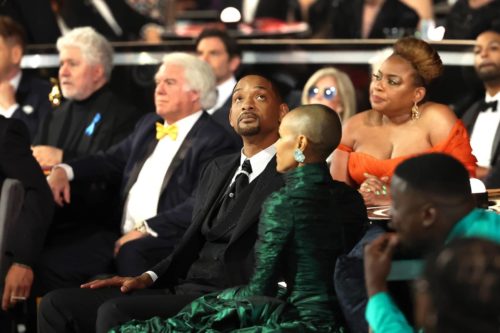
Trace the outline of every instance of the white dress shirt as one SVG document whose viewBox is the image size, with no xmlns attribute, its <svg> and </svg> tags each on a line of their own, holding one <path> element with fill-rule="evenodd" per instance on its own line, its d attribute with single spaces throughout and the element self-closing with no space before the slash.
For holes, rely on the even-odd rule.
<svg viewBox="0 0 500 333">
<path fill-rule="evenodd" d="M 11 118 L 13 114 L 19 106 L 19 105 L 20 104 L 16 103 L 5 109 L 0 106 L 0 115 L 1 115 L 7 118 Z M 10 80 L 10 83 L 14 90 L 14 92 L 16 92 L 19 86 L 22 74 L 21 70 Z"/>
<path fill-rule="evenodd" d="M 158 204 L 161 193 L 161 188 L 164 177 L 169 167 L 186 136 L 202 114 L 201 110 L 176 122 L 178 129 L 178 135 L 176 140 L 174 141 L 168 136 L 160 140 L 153 151 L 144 164 L 139 173 L 137 180 L 132 186 L 129 192 L 124 209 L 124 220 L 122 224 L 122 228 L 123 234 L 133 230 L 136 223 L 149 219 L 157 215 Z M 155 236 L 154 230 L 151 234 Z M 165 122 L 165 126 L 170 125 Z"/>
<path fill-rule="evenodd" d="M 477 165 L 484 167 L 490 167 L 491 163 L 493 143 L 500 121 L 500 92 L 493 96 L 486 95 L 485 100 L 487 102 L 498 101 L 496 110 L 489 109 L 485 111 L 480 111 L 474 124 L 470 140 L 471 146 L 473 149 L 473 153 L 477 159 Z"/>
</svg>

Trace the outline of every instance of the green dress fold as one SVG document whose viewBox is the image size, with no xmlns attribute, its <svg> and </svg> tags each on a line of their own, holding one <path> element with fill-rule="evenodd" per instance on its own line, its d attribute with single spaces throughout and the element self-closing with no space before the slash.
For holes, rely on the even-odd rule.
<svg viewBox="0 0 500 333">
<path fill-rule="evenodd" d="M 263 332 L 344 332 L 339 317 L 340 312 L 331 280 L 336 259 L 342 250 L 340 239 L 341 235 L 341 221 L 336 220 L 336 213 L 340 208 L 335 196 L 335 188 L 340 184 L 332 180 L 325 163 L 304 165 L 285 174 L 285 186 L 280 190 L 272 194 L 264 203 L 259 226 L 259 238 L 256 245 L 256 269 L 248 285 L 228 289 L 201 297 L 191 303 L 172 318 L 164 319 L 157 317 L 144 321 L 131 321 L 110 332 Z M 286 282 L 286 289 L 278 286 L 280 281 Z"/>
</svg>

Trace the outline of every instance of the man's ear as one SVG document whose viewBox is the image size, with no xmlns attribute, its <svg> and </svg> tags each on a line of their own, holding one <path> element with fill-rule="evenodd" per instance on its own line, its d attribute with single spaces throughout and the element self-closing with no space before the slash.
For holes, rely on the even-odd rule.
<svg viewBox="0 0 500 333">
<path fill-rule="evenodd" d="M 20 45 L 13 45 L 11 48 L 11 54 L 12 62 L 17 65 L 20 65 L 22 58 L 23 55 L 22 48 Z"/>
<path fill-rule="evenodd" d="M 436 207 L 430 203 L 425 203 L 422 207 L 421 213 L 422 225 L 425 229 L 432 227 L 435 222 L 437 218 L 438 212 Z"/>
<path fill-rule="evenodd" d="M 287 104 L 285 103 L 281 103 L 279 107 L 279 122 L 281 123 L 282 120 L 285 115 L 289 112 L 289 108 Z"/>
<path fill-rule="evenodd" d="M 104 66 L 100 64 L 93 66 L 94 77 L 94 81 L 99 81 L 102 79 L 106 79 L 104 68 Z"/>
</svg>

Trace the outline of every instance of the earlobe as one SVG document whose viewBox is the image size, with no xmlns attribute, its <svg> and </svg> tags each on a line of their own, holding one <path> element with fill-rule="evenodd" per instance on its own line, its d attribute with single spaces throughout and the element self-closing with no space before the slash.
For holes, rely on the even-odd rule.
<svg viewBox="0 0 500 333">
<path fill-rule="evenodd" d="M 424 228 L 428 228 L 431 227 L 436 219 L 437 215 L 437 211 L 435 207 L 428 205 L 423 209 L 422 224 Z"/>
<path fill-rule="evenodd" d="M 417 89 L 416 87 L 415 98 L 415 103 L 417 103 L 417 104 L 423 100 L 425 96 L 426 92 L 426 88 L 424 87 L 418 87 Z"/>
</svg>

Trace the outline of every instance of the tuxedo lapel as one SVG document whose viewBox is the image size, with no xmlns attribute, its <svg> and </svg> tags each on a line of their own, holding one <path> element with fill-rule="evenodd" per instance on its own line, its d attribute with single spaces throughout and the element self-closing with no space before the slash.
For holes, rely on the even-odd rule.
<svg viewBox="0 0 500 333">
<path fill-rule="evenodd" d="M 492 164 L 496 162 L 499 151 L 500 137 L 500 123 L 497 127 L 497 128 L 493 142 L 491 154 L 491 162 Z"/>
<path fill-rule="evenodd" d="M 470 136 L 472 134 L 473 128 L 478 116 L 480 112 L 479 108 L 480 108 L 481 101 L 477 101 L 466 111 L 462 117 L 462 121 L 463 121 Z"/>
<path fill-rule="evenodd" d="M 205 219 L 212 215 L 209 215 L 212 208 L 216 207 L 216 203 L 222 192 L 226 190 L 224 187 L 228 182 L 228 178 L 232 177 L 238 166 L 240 161 L 240 154 L 234 154 L 234 155 L 223 161 L 219 159 L 214 161 L 214 170 L 211 175 L 210 179 L 213 180 L 210 184 L 204 185 L 205 188 L 209 189 L 207 197 L 203 206 L 193 219 L 195 224 L 199 224 L 203 223 Z"/>
<path fill-rule="evenodd" d="M 233 218 L 238 219 L 236 227 L 232 235 L 230 242 L 231 243 L 238 239 L 250 227 L 258 220 L 258 216 L 260 213 L 263 200 L 270 194 L 269 187 L 275 177 L 280 176 L 276 170 L 276 160 L 274 156 L 273 158 L 268 164 L 263 172 L 255 181 L 257 181 L 256 185 L 248 199 L 244 202 L 240 201 L 236 202 L 231 213 L 242 212 Z"/>
</svg>

